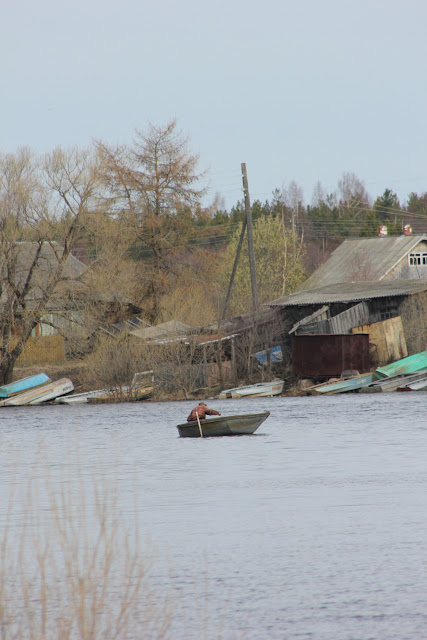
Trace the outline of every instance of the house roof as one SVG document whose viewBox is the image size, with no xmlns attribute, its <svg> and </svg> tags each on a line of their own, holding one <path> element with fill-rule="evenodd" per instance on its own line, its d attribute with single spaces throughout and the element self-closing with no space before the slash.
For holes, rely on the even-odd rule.
<svg viewBox="0 0 427 640">
<path fill-rule="evenodd" d="M 129 332 L 133 336 L 147 340 L 157 340 L 159 339 L 176 337 L 178 335 L 184 335 L 191 332 L 193 328 L 189 325 L 187 325 L 176 320 L 172 320 L 158 325 L 133 330 Z"/>
<path fill-rule="evenodd" d="M 57 256 L 61 256 L 63 252 L 63 248 L 59 243 L 53 242 L 52 243 L 44 242 L 41 246 L 40 254 L 37 265 L 37 272 L 41 278 L 46 279 L 57 270 L 59 261 Z M 17 258 L 16 280 L 18 284 L 22 283 L 27 276 L 39 246 L 37 242 L 24 242 L 16 244 Z M 65 262 L 63 274 L 63 278 L 74 280 L 79 279 L 87 270 L 87 266 L 70 254 Z"/>
<path fill-rule="evenodd" d="M 40 245 L 36 242 L 18 242 L 14 248 L 16 253 L 15 264 L 15 283 L 18 288 L 22 288 L 27 278 L 34 260 L 38 260 L 31 279 L 31 285 L 26 297 L 26 303 L 30 309 L 42 296 L 50 277 L 56 273 L 60 257 L 63 251 L 62 245 L 55 242 L 45 242 Z M 65 299 L 69 298 L 81 288 L 81 277 L 87 272 L 87 266 L 70 254 L 65 263 L 61 278 L 50 298 L 46 308 L 50 309 L 62 307 Z M 0 307 L 4 306 L 7 294 L 4 289 L 0 298 Z M 36 254 L 40 246 L 40 252 L 38 258 Z"/>
<path fill-rule="evenodd" d="M 427 279 L 422 280 L 393 280 L 344 283 L 336 283 L 314 289 L 304 291 L 300 291 L 277 299 L 268 303 L 268 306 L 275 307 L 286 307 L 310 305 L 322 305 L 334 303 L 339 303 L 356 302 L 368 299 L 379 298 L 393 296 L 405 296 L 425 291 L 427 291 Z"/>
<path fill-rule="evenodd" d="M 420 242 L 424 243 L 427 250 L 427 235 L 403 235 L 401 236 L 394 236 L 346 239 L 331 255 L 329 259 L 318 268 L 301 286 L 300 291 L 317 288 L 336 283 L 351 282 L 359 280 L 379 281 L 384 279 L 397 265 L 402 259 L 415 249 Z"/>
</svg>

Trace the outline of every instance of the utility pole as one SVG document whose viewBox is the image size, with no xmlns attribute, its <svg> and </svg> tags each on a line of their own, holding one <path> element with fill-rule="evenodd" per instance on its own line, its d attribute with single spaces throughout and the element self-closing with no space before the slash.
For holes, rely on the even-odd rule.
<svg viewBox="0 0 427 640">
<path fill-rule="evenodd" d="M 258 300 L 256 276 L 255 261 L 253 239 L 253 232 L 251 208 L 250 201 L 248 183 L 246 168 L 246 163 L 241 163 L 243 187 L 245 199 L 246 220 L 248 235 L 248 243 L 249 259 L 251 282 L 252 295 L 253 311 L 256 311 L 258 307 Z"/>
<path fill-rule="evenodd" d="M 221 321 L 225 319 L 231 294 L 232 289 L 243 242 L 246 228 L 248 228 L 248 240 L 249 256 L 251 280 L 253 306 L 254 312 L 258 306 L 257 289 L 255 267 L 255 263 L 253 243 L 253 237 L 252 220 L 246 168 L 246 163 L 241 164 L 242 172 L 243 185 L 245 200 L 245 216 L 243 220 L 242 228 L 231 276 L 221 318 Z"/>
<path fill-rule="evenodd" d="M 239 259 L 244 238 L 247 222 L 246 215 L 245 215 L 242 226 L 241 234 L 239 240 L 238 246 L 234 262 L 231 276 L 222 314 L 221 320 L 225 319 L 227 311 L 232 289 Z"/>
</svg>

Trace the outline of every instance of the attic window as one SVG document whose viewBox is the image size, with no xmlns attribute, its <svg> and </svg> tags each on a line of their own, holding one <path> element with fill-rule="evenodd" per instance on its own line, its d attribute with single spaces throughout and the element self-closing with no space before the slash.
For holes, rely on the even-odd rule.
<svg viewBox="0 0 427 640">
<path fill-rule="evenodd" d="M 412 253 L 410 254 L 409 255 L 409 265 L 412 266 L 423 265 L 427 265 L 427 253 Z"/>
</svg>

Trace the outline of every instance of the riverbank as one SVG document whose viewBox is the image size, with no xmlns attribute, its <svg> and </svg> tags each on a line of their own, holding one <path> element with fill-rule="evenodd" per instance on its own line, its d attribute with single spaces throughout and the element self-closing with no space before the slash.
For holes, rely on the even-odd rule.
<svg viewBox="0 0 427 640">
<path fill-rule="evenodd" d="M 88 379 L 85 363 L 80 360 L 76 360 L 57 364 L 34 365 L 22 367 L 15 367 L 13 377 L 13 381 L 41 373 L 45 373 L 52 380 L 57 380 L 61 378 L 68 378 L 73 382 L 74 388 L 74 393 L 81 393 L 93 390 L 100 387 L 94 382 L 92 385 Z M 174 393 L 166 390 L 156 389 L 150 399 L 144 400 L 165 401 L 196 400 L 206 400 L 219 392 L 219 389 L 201 389 L 194 392 L 190 398 L 184 398 L 182 392 L 178 391 Z"/>
</svg>

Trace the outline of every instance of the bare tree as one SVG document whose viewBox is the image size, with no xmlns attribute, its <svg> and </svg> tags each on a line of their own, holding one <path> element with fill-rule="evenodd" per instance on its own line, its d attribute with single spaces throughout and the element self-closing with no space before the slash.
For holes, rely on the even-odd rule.
<svg viewBox="0 0 427 640">
<path fill-rule="evenodd" d="M 89 151 L 65 150 L 58 149 L 48 155 L 41 161 L 36 160 L 27 149 L 21 149 L 16 154 L 0 155 L 0 270 L 1 305 L 0 310 L 1 332 L 0 379 L 3 384 L 11 381 L 16 360 L 22 352 L 33 330 L 43 317 L 54 296 L 67 297 L 67 283 L 81 275 L 74 273 L 70 264 L 71 254 L 94 204 L 99 175 L 97 161 Z"/>
</svg>

